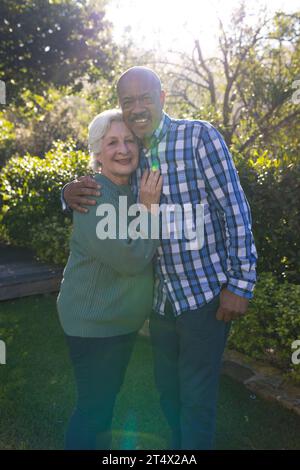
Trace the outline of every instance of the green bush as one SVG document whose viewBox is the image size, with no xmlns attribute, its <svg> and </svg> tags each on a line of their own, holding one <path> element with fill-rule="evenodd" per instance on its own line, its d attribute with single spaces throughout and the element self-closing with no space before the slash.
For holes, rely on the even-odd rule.
<svg viewBox="0 0 300 470">
<path fill-rule="evenodd" d="M 88 156 L 80 151 L 75 151 L 72 142 L 68 143 L 57 142 L 43 159 L 27 155 L 23 158 L 17 157 L 11 158 L 0 173 L 0 191 L 2 201 L 0 215 L 2 226 L 0 234 L 6 241 L 16 245 L 29 247 L 35 250 L 40 260 L 61 264 L 65 262 L 68 254 L 68 245 L 71 223 L 68 217 L 62 213 L 60 198 L 60 192 L 63 184 L 74 178 L 87 173 L 88 169 Z"/>
<path fill-rule="evenodd" d="M 300 203 L 299 199 L 300 191 L 300 165 L 298 161 L 293 162 L 285 155 L 275 160 L 267 151 L 262 154 L 253 155 L 252 159 L 237 162 L 242 184 L 250 204 L 253 221 L 253 228 L 258 254 L 258 272 L 273 272 L 279 280 L 287 280 L 295 284 L 300 284 Z"/>
<path fill-rule="evenodd" d="M 284 371 L 286 375 L 292 378 L 300 384 L 300 365 L 295 365 L 291 363 L 292 349 L 292 343 L 296 340 L 300 339 L 300 285 L 291 284 L 287 282 L 279 283 L 275 276 L 270 273 L 262 273 L 255 289 L 255 294 L 249 305 L 249 310 L 245 316 L 239 320 L 233 323 L 228 345 L 231 348 L 239 351 L 257 359 L 266 360 Z"/>
<path fill-rule="evenodd" d="M 110 80 L 101 79 L 92 85 L 86 83 L 80 93 L 75 93 L 68 87 L 57 89 L 47 88 L 40 95 L 25 89 L 20 96 L 22 103 L 15 104 L 11 103 L 9 107 L 0 112 L 0 168 L 13 156 L 22 156 L 27 153 L 33 155 L 42 157 L 51 150 L 52 142 L 72 140 L 76 145 L 76 150 L 82 150 L 86 148 L 88 125 L 93 117 L 104 110 L 117 106 L 115 84 Z"/>
<path fill-rule="evenodd" d="M 31 241 L 30 245 L 35 251 L 39 259 L 61 265 L 65 265 L 69 252 L 69 240 L 71 233 L 72 223 L 70 218 L 64 218 L 63 225 L 60 216 L 55 215 L 50 217 L 45 218 L 43 222 L 36 225 L 33 231 L 31 231 Z"/>
<path fill-rule="evenodd" d="M 5 160 L 9 158 L 13 154 L 15 145 L 15 139 L 16 139 L 14 123 L 10 122 L 6 117 L 4 112 L 0 110 L 0 130 L 1 128 L 0 137 L 0 168 Z"/>
</svg>

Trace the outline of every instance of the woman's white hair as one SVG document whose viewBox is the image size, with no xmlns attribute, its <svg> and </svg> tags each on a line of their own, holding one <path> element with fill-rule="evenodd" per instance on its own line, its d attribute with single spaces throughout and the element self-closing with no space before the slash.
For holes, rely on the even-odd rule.
<svg viewBox="0 0 300 470">
<path fill-rule="evenodd" d="M 119 122 L 123 121 L 123 116 L 121 110 L 116 108 L 116 109 L 107 110 L 97 115 L 91 122 L 88 127 L 88 140 L 89 150 L 91 157 L 90 161 L 90 165 L 95 172 L 101 168 L 101 164 L 96 160 L 96 156 L 101 153 L 101 146 L 103 137 L 105 136 L 110 127 L 112 122 Z"/>
</svg>

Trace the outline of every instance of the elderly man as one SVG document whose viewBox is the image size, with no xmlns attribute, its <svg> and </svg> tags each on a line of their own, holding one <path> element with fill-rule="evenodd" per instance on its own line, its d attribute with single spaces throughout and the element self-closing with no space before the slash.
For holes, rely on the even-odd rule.
<svg viewBox="0 0 300 470">
<path fill-rule="evenodd" d="M 195 226 L 195 206 L 201 202 L 204 210 L 203 218 L 204 224 L 203 242 L 201 246 L 186 243 L 184 239 L 177 237 L 162 238 L 155 264 L 156 280 L 152 315 L 150 319 L 150 332 L 153 349 L 155 378 L 163 411 L 171 428 L 172 438 L 170 449 L 211 449 L 213 445 L 218 384 L 222 357 L 231 321 L 245 314 L 255 283 L 256 252 L 251 227 L 250 211 L 231 156 L 222 137 L 214 127 L 205 121 L 176 120 L 169 117 L 163 110 L 165 95 L 159 77 L 150 69 L 143 67 L 133 67 L 125 72 L 118 80 L 117 91 L 125 123 L 141 141 L 140 164 L 132 183 L 137 197 L 143 169 L 159 168 L 163 177 L 162 202 L 168 204 L 191 205 L 191 223 Z M 64 200 L 72 210 L 88 210 L 80 206 L 94 203 L 85 195 L 96 195 L 98 187 L 92 178 L 85 177 L 79 181 L 72 182 L 64 188 Z"/>
</svg>

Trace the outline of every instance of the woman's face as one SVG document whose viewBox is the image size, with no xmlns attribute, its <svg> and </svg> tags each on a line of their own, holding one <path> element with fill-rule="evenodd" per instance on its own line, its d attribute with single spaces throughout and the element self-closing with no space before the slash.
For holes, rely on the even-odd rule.
<svg viewBox="0 0 300 470">
<path fill-rule="evenodd" d="M 138 145 L 134 136 L 130 130 L 126 126 L 123 122 L 115 122 L 113 121 L 102 141 L 101 153 L 97 156 L 97 160 L 101 163 L 102 167 L 101 173 L 117 184 L 127 184 L 129 180 L 129 176 L 135 171 L 138 165 L 139 156 L 138 149 Z"/>
</svg>

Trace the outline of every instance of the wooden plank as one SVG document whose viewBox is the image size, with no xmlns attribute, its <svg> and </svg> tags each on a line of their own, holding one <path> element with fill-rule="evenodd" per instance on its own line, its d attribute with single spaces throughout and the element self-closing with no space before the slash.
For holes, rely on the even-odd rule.
<svg viewBox="0 0 300 470">
<path fill-rule="evenodd" d="M 29 283 L 37 281 L 45 280 L 53 278 L 62 278 L 62 270 L 55 270 L 57 271 L 49 270 L 44 270 L 32 272 L 31 269 L 19 272 L 15 272 L 13 275 L 9 274 L 5 276 L 0 277 L 0 289 L 6 286 L 19 284 L 23 283 Z"/>
<path fill-rule="evenodd" d="M 25 282 L 17 284 L 0 287 L 0 300 L 7 300 L 27 296 L 47 293 L 56 292 L 60 289 L 61 276 L 33 282 Z"/>
<path fill-rule="evenodd" d="M 63 269 L 58 266 L 53 266 L 42 263 L 36 260 L 32 251 L 24 248 L 9 246 L 0 243 L 0 300 L 7 300 L 20 297 L 39 294 L 54 292 L 59 290 Z"/>
</svg>

